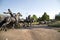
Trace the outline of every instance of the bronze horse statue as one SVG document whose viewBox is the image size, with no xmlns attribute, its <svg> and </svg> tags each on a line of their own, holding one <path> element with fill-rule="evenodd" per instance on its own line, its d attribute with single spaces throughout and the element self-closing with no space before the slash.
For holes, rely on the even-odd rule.
<svg viewBox="0 0 60 40">
<path fill-rule="evenodd" d="M 21 19 L 19 22 L 25 24 L 23 26 L 24 28 L 29 27 L 31 27 L 32 26 L 33 18 L 32 19 L 30 15 L 27 17 L 25 17 L 27 18 L 22 21 Z"/>
<path fill-rule="evenodd" d="M 30 18 L 30 14 L 28 17 L 25 17 L 27 18 L 22 21 L 20 20 L 20 16 L 22 16 L 19 11 L 16 15 L 14 12 L 13 14 L 9 8 L 8 11 L 9 12 L 2 12 L 5 14 L 9 14 L 10 16 L 5 17 L 4 20 L 3 19 L 0 23 L 0 27 L 2 30 L 6 30 L 8 28 L 15 28 L 16 26 L 17 25 L 22 22 L 24 24 L 23 27 L 26 27 L 30 25 L 31 27 L 31 24 L 33 20 L 33 19 Z M 26 24 L 27 22 L 27 26 L 25 26 Z"/>
<path fill-rule="evenodd" d="M 17 23 L 18 24 L 19 15 L 20 16 L 22 15 L 18 12 L 19 13 L 15 14 L 15 17 L 9 8 L 8 11 L 9 12 L 4 12 L 4 14 L 10 14 L 9 18 L 8 16 L 4 18 L 4 19 L 1 23 L 0 21 L 0 26 L 2 30 L 4 30 L 8 27 L 6 26 L 9 26 L 8 29 L 9 27 L 10 29 L 10 25 L 13 29 Z"/>
</svg>

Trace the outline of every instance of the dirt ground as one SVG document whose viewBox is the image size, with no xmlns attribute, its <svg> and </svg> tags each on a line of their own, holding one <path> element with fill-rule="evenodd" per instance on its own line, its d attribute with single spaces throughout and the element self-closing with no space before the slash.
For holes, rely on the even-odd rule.
<svg viewBox="0 0 60 40">
<path fill-rule="evenodd" d="M 0 40 L 60 40 L 60 32 L 58 32 L 55 30 L 51 29 L 39 28 L 35 28 L 31 29 L 11 29 L 5 32 L 3 31 L 0 32 Z"/>
</svg>

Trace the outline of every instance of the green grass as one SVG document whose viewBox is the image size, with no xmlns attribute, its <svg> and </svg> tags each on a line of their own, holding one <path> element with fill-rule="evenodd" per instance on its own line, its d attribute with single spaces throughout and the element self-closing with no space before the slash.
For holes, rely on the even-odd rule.
<svg viewBox="0 0 60 40">
<path fill-rule="evenodd" d="M 60 21 L 56 21 L 56 22 L 49 24 L 48 25 L 48 26 L 55 27 L 60 27 Z"/>
<path fill-rule="evenodd" d="M 34 22 L 31 24 L 39 24 L 39 22 Z"/>
<path fill-rule="evenodd" d="M 56 23 L 58 24 L 50 24 L 47 26 L 56 27 L 60 27 L 60 23 Z"/>
</svg>

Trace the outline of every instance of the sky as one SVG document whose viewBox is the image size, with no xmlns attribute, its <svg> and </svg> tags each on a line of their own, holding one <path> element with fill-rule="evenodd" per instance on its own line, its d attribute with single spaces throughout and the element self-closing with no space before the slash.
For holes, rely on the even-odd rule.
<svg viewBox="0 0 60 40">
<path fill-rule="evenodd" d="M 0 14 L 3 14 L 3 12 L 7 12 L 7 9 L 12 9 L 10 10 L 14 13 L 20 12 L 22 14 L 22 18 L 24 18 L 28 16 L 29 15 L 33 15 L 34 13 L 37 17 L 41 17 L 44 13 L 45 12 L 49 15 L 51 19 L 54 19 L 56 14 L 59 14 L 60 10 L 60 0 L 0 0 Z"/>
</svg>

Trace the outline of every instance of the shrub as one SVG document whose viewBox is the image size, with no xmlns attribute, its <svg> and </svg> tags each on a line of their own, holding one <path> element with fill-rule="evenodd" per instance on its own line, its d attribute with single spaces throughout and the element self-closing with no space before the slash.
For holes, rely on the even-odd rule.
<svg viewBox="0 0 60 40">
<path fill-rule="evenodd" d="M 52 24 L 48 24 L 48 26 L 53 27 L 60 27 L 60 23 L 56 23 Z"/>
</svg>

